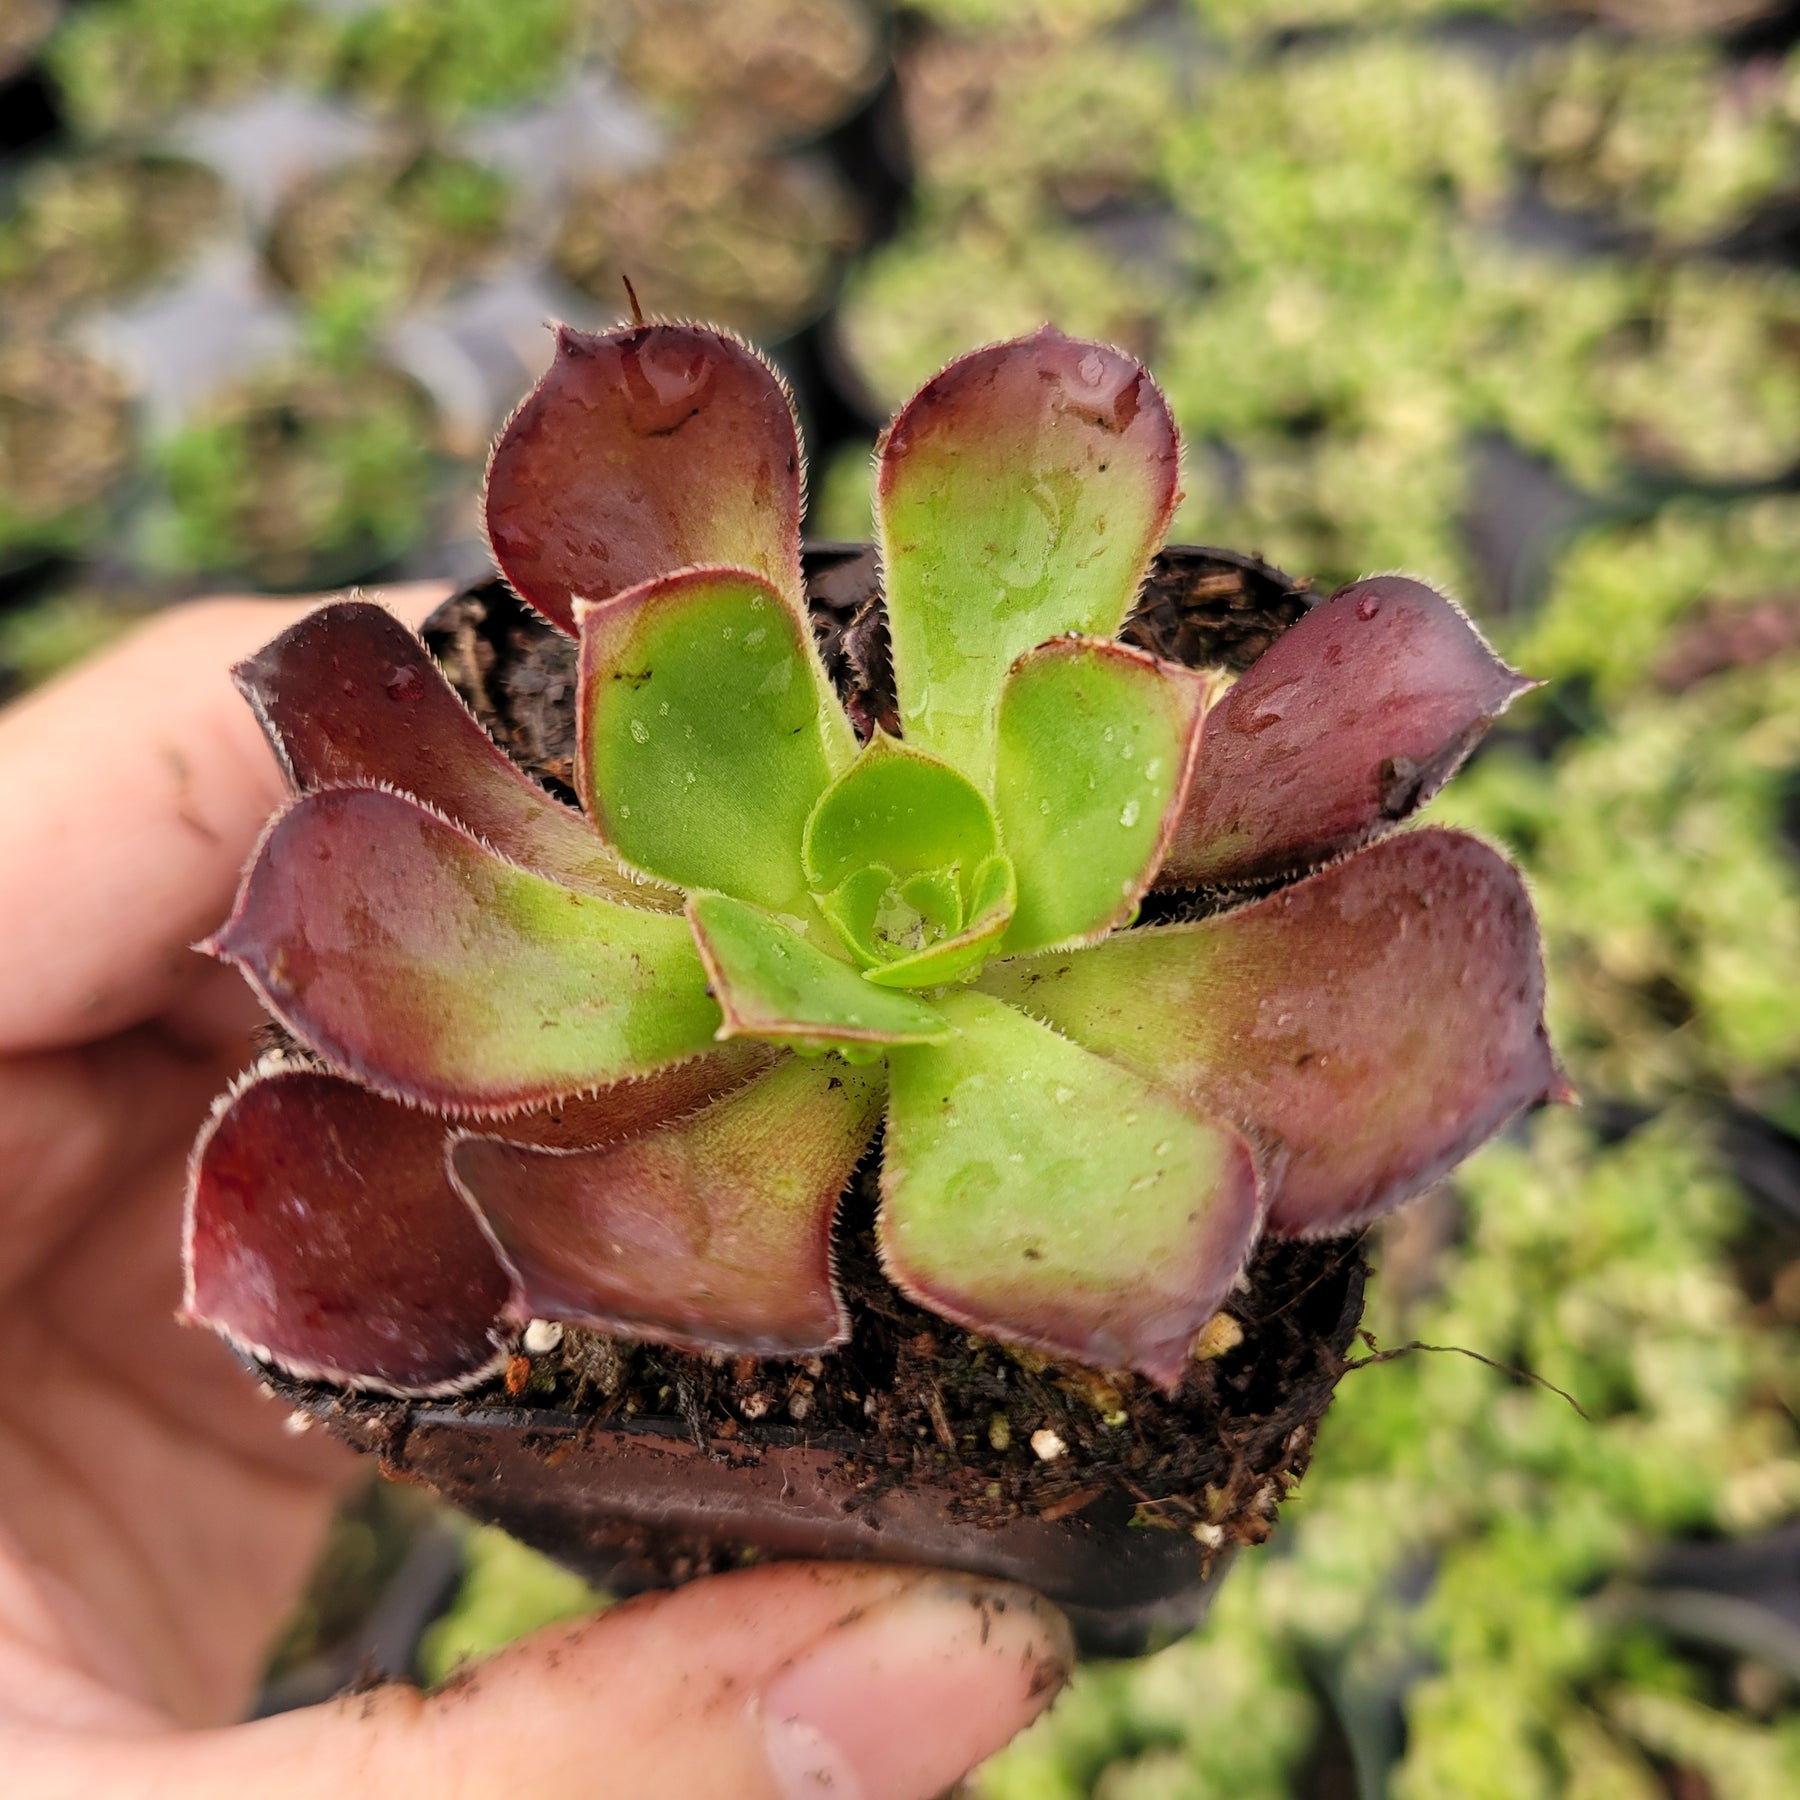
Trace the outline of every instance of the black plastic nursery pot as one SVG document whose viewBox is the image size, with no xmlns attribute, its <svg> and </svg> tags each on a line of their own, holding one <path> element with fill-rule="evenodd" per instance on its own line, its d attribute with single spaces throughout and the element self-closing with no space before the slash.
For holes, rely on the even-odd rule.
<svg viewBox="0 0 1800 1800">
<path fill-rule="evenodd" d="M 1168 1398 L 1147 1382 L 1008 1351 L 914 1306 L 886 1281 L 873 1248 L 875 1151 L 840 1208 L 836 1266 L 854 1331 L 840 1350 L 791 1362 L 702 1356 L 537 1326 L 499 1378 L 456 1400 L 404 1401 L 260 1372 L 278 1397 L 383 1465 L 621 1594 L 767 1559 L 809 1557 L 927 1564 L 1024 1582 L 1066 1609 L 1085 1654 L 1142 1654 L 1198 1624 L 1235 1548 L 1268 1536 L 1280 1501 L 1303 1472 L 1361 1318 L 1365 1266 L 1358 1240 L 1265 1241 L 1201 1340 L 1178 1393 Z M 542 781 L 567 788 L 573 751 L 574 646 L 494 581 L 458 594 L 436 613 L 423 634 L 462 694 L 507 753 Z M 1243 668 L 1309 607 L 1312 594 L 1254 558 L 1178 545 L 1160 555 L 1124 637 L 1173 661 Z M 872 550 L 860 545 L 808 546 L 808 593 L 831 673 L 859 725 L 892 721 L 893 700 Z M 1161 917 L 1204 900 L 1159 896 L 1145 910 Z"/>
</svg>

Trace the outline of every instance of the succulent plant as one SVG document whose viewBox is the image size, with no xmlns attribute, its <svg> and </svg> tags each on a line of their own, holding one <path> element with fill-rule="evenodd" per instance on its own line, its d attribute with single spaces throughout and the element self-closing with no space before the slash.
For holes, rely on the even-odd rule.
<svg viewBox="0 0 1800 1800">
<path fill-rule="evenodd" d="M 520 1325 L 541 1317 L 702 1351 L 800 1356 L 847 1337 L 831 1256 L 834 1213 L 855 1168 L 882 1133 L 880 1248 L 894 1284 L 943 1318 L 1009 1344 L 1178 1386 L 1196 1335 L 1222 1303 L 1261 1232 L 1339 1233 L 1419 1192 L 1521 1108 L 1562 1091 L 1544 1031 L 1537 926 L 1517 872 L 1478 839 L 1432 827 L 1385 835 L 1432 795 L 1524 683 L 1442 595 L 1399 575 L 1358 582 L 1308 612 L 1231 687 L 1117 641 L 1177 500 L 1178 439 L 1159 390 L 1133 359 L 1048 329 L 956 360 L 904 406 L 878 450 L 875 505 L 902 735 L 858 734 L 831 688 L 810 628 L 800 562 L 802 453 L 779 379 L 742 343 L 699 326 L 635 325 L 594 337 L 563 329 L 552 366 L 497 441 L 485 496 L 493 554 L 517 593 L 579 642 L 576 779 L 585 817 L 527 777 L 482 730 L 416 638 L 374 604 L 339 600 L 305 618 L 237 671 L 298 792 L 270 824 L 211 952 L 237 965 L 307 1055 L 266 1062 L 224 1099 L 197 1146 L 187 1233 L 188 1314 L 294 1373 L 404 1393 L 455 1391 L 491 1373 Z M 1151 887 L 1206 891 L 1161 924 L 1134 923 Z"/>
</svg>

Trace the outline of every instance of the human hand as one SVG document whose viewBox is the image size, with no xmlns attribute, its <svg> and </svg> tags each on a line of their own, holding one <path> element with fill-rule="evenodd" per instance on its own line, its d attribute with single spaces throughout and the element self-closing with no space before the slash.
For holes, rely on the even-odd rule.
<svg viewBox="0 0 1800 1800">
<path fill-rule="evenodd" d="M 228 600 L 181 609 L 0 716 L 0 1671 L 0 1766 L 16 1799 L 340 1800 L 346 1794 L 462 1800 L 520 1794 L 900 1800 L 937 1794 L 1041 1711 L 1059 1690 L 1071 1656 L 1064 1622 L 1024 1590 L 916 1570 L 788 1564 L 715 1579 L 538 1634 L 431 1697 L 401 1685 L 240 1726 L 268 1644 L 317 1553 L 333 1507 L 357 1472 L 353 1458 L 315 1436 L 295 1438 L 216 1339 L 177 1326 L 179 1221 L 187 1150 L 209 1103 L 250 1059 L 248 1034 L 261 1015 L 237 977 L 187 949 L 226 912 L 245 856 L 283 791 L 277 768 L 226 670 L 305 610 L 304 603 Z M 405 618 L 421 620 L 444 590 L 419 586 L 382 595 Z"/>
</svg>

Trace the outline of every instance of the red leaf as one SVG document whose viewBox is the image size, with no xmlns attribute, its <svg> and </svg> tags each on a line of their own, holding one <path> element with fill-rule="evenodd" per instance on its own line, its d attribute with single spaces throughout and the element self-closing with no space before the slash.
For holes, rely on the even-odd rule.
<svg viewBox="0 0 1800 1800">
<path fill-rule="evenodd" d="M 1305 871 L 1392 828 L 1436 793 L 1507 705 L 1532 685 L 1494 656 L 1459 608 L 1424 584 L 1397 575 L 1354 583 L 1304 617 L 1264 653 L 1210 713 L 1185 809 L 1156 884 L 1162 886 L 1257 882 Z"/>
<path fill-rule="evenodd" d="M 801 455 L 793 411 L 778 377 L 753 351 L 733 338 L 700 326 L 654 324 L 593 335 L 559 326 L 554 364 L 504 427 L 490 460 L 485 501 L 489 539 L 501 570 L 523 598 L 572 635 L 576 597 L 598 602 L 649 579 L 697 564 L 730 564 L 760 572 L 798 604 L 803 596 L 799 559 Z"/>
<path fill-rule="evenodd" d="M 356 785 L 387 786 L 418 797 L 512 860 L 573 888 L 670 908 L 678 899 L 625 876 L 582 817 L 539 787 L 505 755 L 468 711 L 420 640 L 382 607 L 363 601 L 338 601 L 307 615 L 234 670 L 235 681 L 255 710 L 297 790 Z"/>
<path fill-rule="evenodd" d="M 1376 845 L 1253 904 L 1195 923 L 1120 933 L 1091 949 L 1012 962 L 989 970 L 980 984 L 1101 1054 L 1125 1063 L 1282 1153 L 1268 1159 L 1269 1228 L 1301 1236 L 1346 1229 L 1421 1192 L 1524 1107 L 1566 1093 L 1544 1031 L 1542 964 L 1536 922 L 1520 876 L 1496 851 L 1463 834 L 1427 828 Z"/>
<path fill-rule="evenodd" d="M 874 1129 L 880 1102 L 879 1071 L 790 1058 L 688 1119 L 595 1151 L 556 1154 L 481 1137 L 465 1137 L 453 1151 L 453 1169 L 519 1277 L 515 1311 L 692 1348 L 775 1355 L 827 1349 L 847 1336 L 847 1324 L 830 1275 L 830 1233 L 837 1202 Z"/>
<path fill-rule="evenodd" d="M 511 1284 L 489 1241 L 451 1183 L 444 1167 L 445 1122 L 431 1114 L 395 1104 L 326 1073 L 287 1069 L 260 1076 L 231 1098 L 205 1129 L 195 1151 L 186 1232 L 187 1316 L 301 1378 L 330 1380 L 401 1393 L 440 1393 L 465 1388 L 500 1366 L 508 1330 L 502 1318 Z"/>
<path fill-rule="evenodd" d="M 272 823 L 257 852 L 229 921 L 205 948 L 240 965 L 275 1015 L 333 1066 L 393 1096 L 449 1110 L 511 1111 L 536 1102 L 650 1073 L 708 1049 L 720 1019 L 684 917 L 644 911 L 561 886 L 504 860 L 458 828 L 405 797 L 372 789 L 327 789 L 298 800 Z"/>
</svg>

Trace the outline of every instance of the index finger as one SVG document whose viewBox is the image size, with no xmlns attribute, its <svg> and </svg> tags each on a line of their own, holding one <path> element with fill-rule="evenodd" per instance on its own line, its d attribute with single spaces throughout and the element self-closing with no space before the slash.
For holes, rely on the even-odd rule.
<svg viewBox="0 0 1800 1800">
<path fill-rule="evenodd" d="M 282 776 L 252 714 L 230 682 L 230 667 L 320 602 L 220 599 L 174 608 L 0 717 L 0 1054 L 65 1047 L 102 1037 L 154 1015 L 171 1002 L 200 964 L 190 945 L 223 917 L 257 833 L 283 796 Z M 416 583 L 374 593 L 410 622 L 421 621 L 449 590 L 441 583 Z"/>
</svg>

